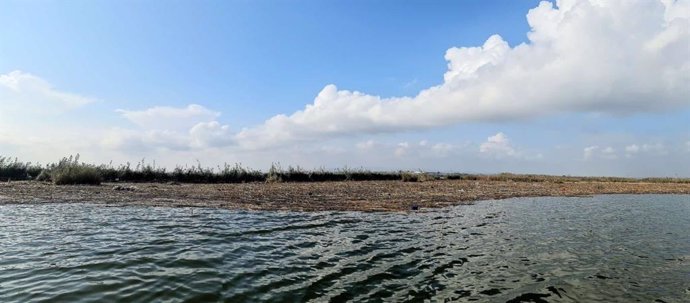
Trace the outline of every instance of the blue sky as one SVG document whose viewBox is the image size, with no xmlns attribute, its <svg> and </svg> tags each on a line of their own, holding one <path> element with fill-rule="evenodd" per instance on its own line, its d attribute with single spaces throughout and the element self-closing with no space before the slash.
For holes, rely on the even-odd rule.
<svg viewBox="0 0 690 303">
<path fill-rule="evenodd" d="M 197 159 L 208 165 L 239 161 L 261 169 L 275 162 L 312 167 L 362 166 L 374 169 L 416 169 L 497 172 L 506 171 L 560 174 L 690 176 L 689 90 L 688 1 L 635 3 L 615 1 L 601 7 L 584 0 L 543 3 L 536 1 L 3 1 L 0 5 L 0 75 L 5 75 L 6 92 L 0 91 L 0 120 L 0 153 L 44 162 L 79 152 L 84 160 L 124 162 L 146 157 L 167 165 L 192 163 Z M 336 85 L 317 109 L 307 110 L 330 84 Z M 84 98 L 83 102 L 67 102 L 60 93 Z M 11 89 L 11 81 L 19 81 L 23 89 Z M 419 94 L 436 87 L 442 92 Z"/>
<path fill-rule="evenodd" d="M 24 70 L 48 79 L 57 86 L 116 102 L 122 107 L 136 107 L 163 104 L 182 106 L 192 102 L 211 103 L 230 120 L 244 124 L 259 123 L 271 115 L 299 108 L 326 84 L 335 83 L 349 88 L 386 96 L 412 94 L 420 89 L 439 83 L 447 65 L 441 54 L 454 45 L 479 45 L 491 34 L 501 32 L 508 41 L 516 44 L 525 40 L 529 28 L 524 21 L 524 13 L 538 1 L 460 2 L 432 3 L 419 1 L 400 4 L 395 1 L 134 1 L 73 1 L 66 3 L 55 1 L 10 1 L 0 17 L 13 25 L 1 28 L 2 54 L 1 71 Z M 499 9 L 499 14 L 485 17 Z"/>
</svg>

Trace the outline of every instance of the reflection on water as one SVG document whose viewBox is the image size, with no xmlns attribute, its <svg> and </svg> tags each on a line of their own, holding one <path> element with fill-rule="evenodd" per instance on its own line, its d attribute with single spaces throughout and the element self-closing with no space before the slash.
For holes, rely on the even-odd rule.
<svg viewBox="0 0 690 303">
<path fill-rule="evenodd" d="M 475 205 L 409 213 L 376 213 L 332 212 L 312 213 L 231 211 L 210 209 L 125 207 L 119 208 L 73 204 L 0 206 L 0 302 L 90 302 L 173 302 L 312 301 L 316 302 L 369 301 L 413 301 L 570 302 L 596 301 L 619 302 L 687 302 L 690 298 L 690 196 L 645 195 L 635 196 L 619 195 L 588 198 L 528 198 L 481 202 Z"/>
</svg>

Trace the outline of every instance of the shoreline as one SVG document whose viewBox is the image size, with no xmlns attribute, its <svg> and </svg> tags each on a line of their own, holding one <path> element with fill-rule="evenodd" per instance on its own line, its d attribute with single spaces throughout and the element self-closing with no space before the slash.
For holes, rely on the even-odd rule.
<svg viewBox="0 0 690 303">
<path fill-rule="evenodd" d="M 413 208 L 438 208 L 457 205 L 471 204 L 475 201 L 523 197 L 570 196 L 588 196 L 600 194 L 690 194 L 690 183 L 656 182 L 598 182 L 589 181 L 567 182 L 531 182 L 468 180 L 434 180 L 423 182 L 382 181 L 359 181 L 284 183 L 178 184 L 154 183 L 105 183 L 99 186 L 79 185 L 55 185 L 50 183 L 29 181 L 3 182 L 0 186 L 0 205 L 14 204 L 65 203 L 89 203 L 110 206 L 133 206 L 202 207 L 244 210 L 304 211 L 407 211 Z"/>
</svg>

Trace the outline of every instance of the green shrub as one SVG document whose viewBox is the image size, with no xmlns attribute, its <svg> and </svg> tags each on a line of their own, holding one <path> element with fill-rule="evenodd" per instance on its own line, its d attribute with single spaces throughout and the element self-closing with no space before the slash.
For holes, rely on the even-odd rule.
<svg viewBox="0 0 690 303">
<path fill-rule="evenodd" d="M 79 156 L 78 153 L 76 157 L 63 158 L 58 164 L 51 167 L 48 172 L 52 181 L 57 185 L 73 185 L 77 184 L 100 185 L 102 180 L 101 174 L 95 166 L 83 163 L 79 163 Z"/>
<path fill-rule="evenodd" d="M 33 164 L 29 162 L 21 162 L 16 158 L 12 158 L 0 156 L 0 181 L 13 180 L 27 180 L 39 174 L 41 170 L 41 166 Z"/>
<path fill-rule="evenodd" d="M 94 167 L 86 167 L 74 167 L 67 169 L 63 169 L 53 172 L 51 176 L 52 181 L 57 185 L 73 185 L 77 184 L 100 185 L 102 180 L 101 181 L 101 176 L 98 172 Z"/>
</svg>

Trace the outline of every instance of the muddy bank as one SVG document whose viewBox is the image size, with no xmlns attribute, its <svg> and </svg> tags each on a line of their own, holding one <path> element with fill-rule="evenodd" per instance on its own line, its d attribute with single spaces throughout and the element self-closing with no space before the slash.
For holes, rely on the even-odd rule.
<svg viewBox="0 0 690 303">
<path fill-rule="evenodd" d="M 327 210 L 391 211 L 410 210 L 414 205 L 423 208 L 432 208 L 471 203 L 478 200 L 533 196 L 581 196 L 599 194 L 649 194 L 653 193 L 676 194 L 690 194 L 690 183 L 599 182 L 529 182 L 450 180 L 436 180 L 427 182 L 378 181 L 343 182 L 212 184 L 109 183 L 98 186 L 58 186 L 48 183 L 25 181 L 0 184 L 0 204 L 63 203 L 92 203 L 116 206 L 125 205 L 214 207 L 231 209 L 316 211 Z"/>
</svg>

